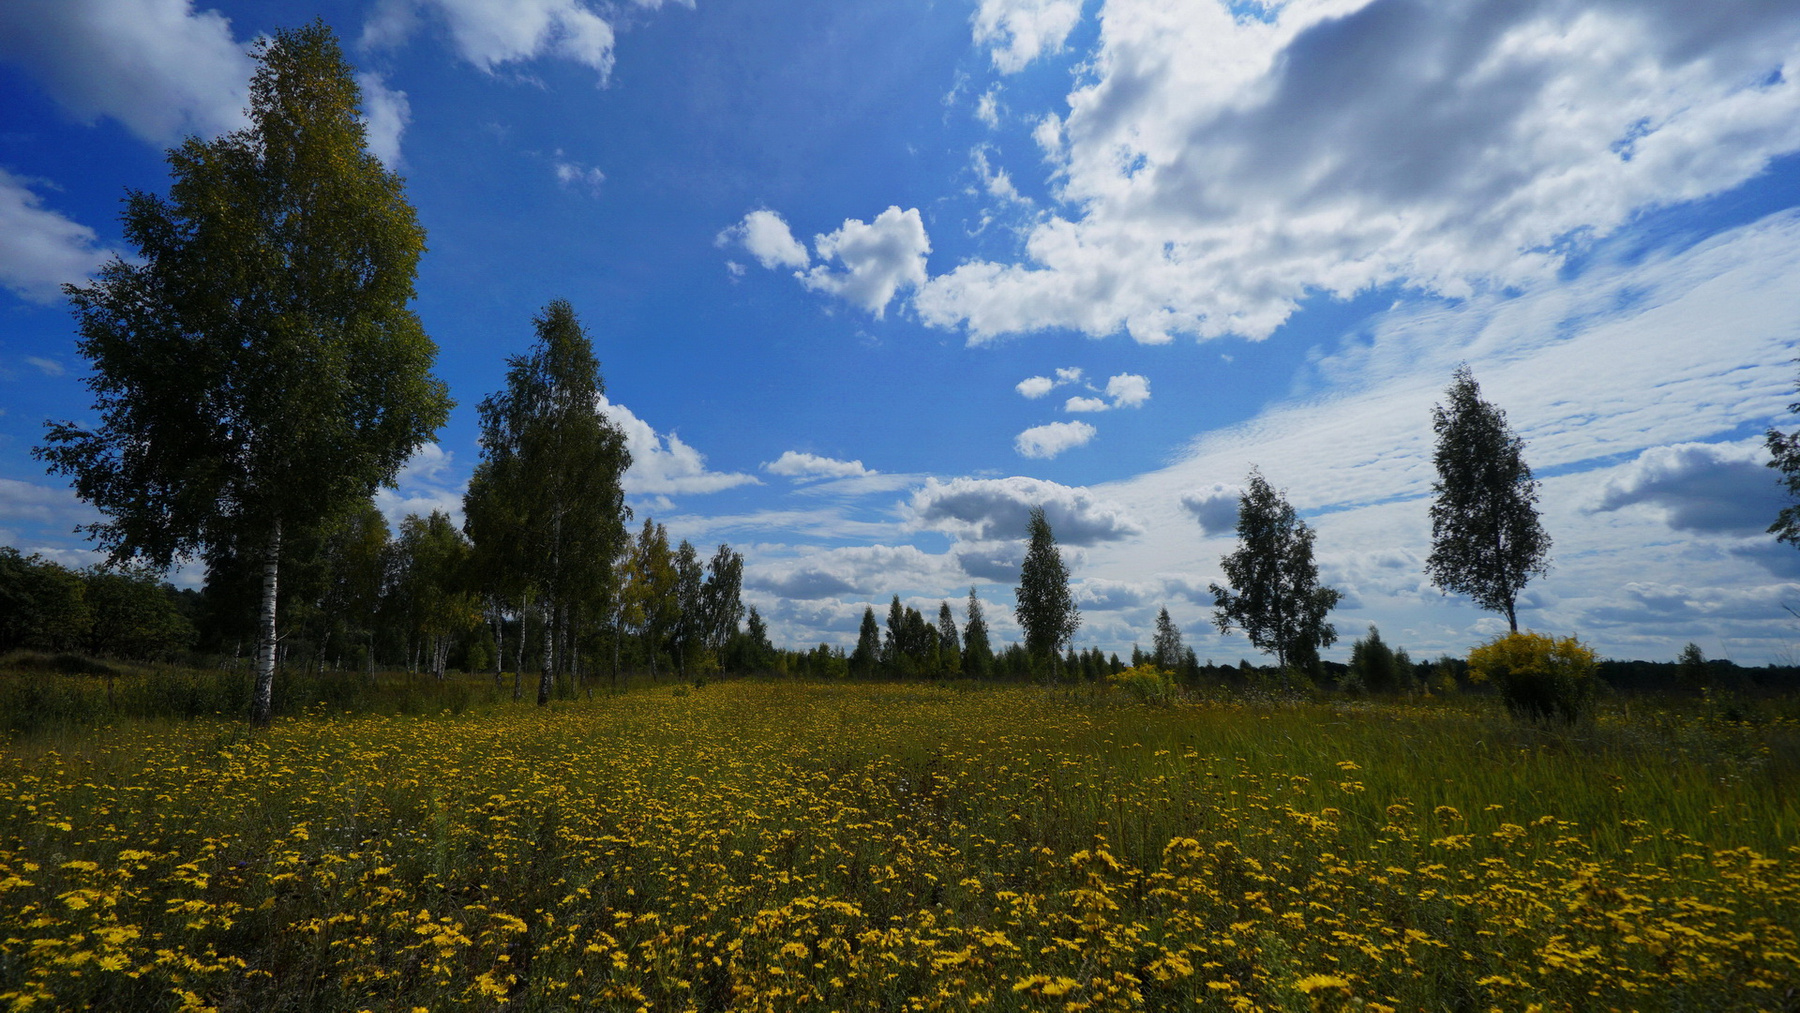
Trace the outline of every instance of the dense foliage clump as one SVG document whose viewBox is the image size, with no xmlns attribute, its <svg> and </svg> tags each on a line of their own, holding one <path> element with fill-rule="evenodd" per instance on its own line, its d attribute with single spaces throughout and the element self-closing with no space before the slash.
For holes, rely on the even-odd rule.
<svg viewBox="0 0 1800 1013">
<path fill-rule="evenodd" d="M 1558 638 L 1527 632 L 1508 634 L 1474 648 L 1468 659 L 1471 678 L 1478 682 L 1491 681 L 1514 714 L 1528 719 L 1577 721 L 1591 716 L 1598 687 L 1596 654 L 1574 637 Z"/>
</svg>

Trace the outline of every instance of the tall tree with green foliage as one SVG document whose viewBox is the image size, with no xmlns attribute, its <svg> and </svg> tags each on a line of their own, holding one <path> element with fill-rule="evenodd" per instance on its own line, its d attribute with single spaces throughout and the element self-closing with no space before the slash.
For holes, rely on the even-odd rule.
<svg viewBox="0 0 1800 1013">
<path fill-rule="evenodd" d="M 953 676 L 960 674 L 962 670 L 962 664 L 960 638 L 955 620 L 947 601 L 942 601 L 940 605 L 937 623 L 938 639 L 939 670 L 942 674 Z"/>
<path fill-rule="evenodd" d="M 905 632 L 905 609 L 898 595 L 894 594 L 891 600 L 886 620 L 886 627 L 882 650 L 882 662 L 892 671 L 898 671 L 903 657 L 903 643 Z"/>
<path fill-rule="evenodd" d="M 541 613 L 542 656 L 537 702 L 547 704 L 556 671 L 576 640 L 581 615 L 598 616 L 613 592 L 614 563 L 625 550 L 628 539 L 622 477 L 631 460 L 622 431 L 598 410 L 604 385 L 590 339 L 567 301 L 555 300 L 533 321 L 538 339 L 526 354 L 510 357 L 505 388 L 483 400 L 479 407 L 482 455 L 465 498 L 465 529 L 477 545 L 485 593 L 511 596 L 520 603 L 521 628 L 531 600 Z"/>
<path fill-rule="evenodd" d="M 1159 610 L 1153 644 L 1153 652 L 1154 664 L 1159 668 L 1172 671 L 1182 666 L 1184 659 L 1184 647 L 1179 629 L 1174 623 L 1167 610 L 1165 606 Z"/>
<path fill-rule="evenodd" d="M 853 674 L 864 676 L 872 674 L 879 662 L 881 647 L 881 635 L 877 620 L 872 606 L 866 606 L 859 630 L 858 642 L 849 660 L 849 667 Z"/>
<path fill-rule="evenodd" d="M 92 285 L 66 287 L 78 323 L 99 425 L 91 431 L 71 422 L 49 424 L 46 444 L 34 451 L 106 517 L 87 528 L 114 561 L 139 558 L 161 570 L 208 547 L 232 543 L 263 560 L 252 723 L 269 721 L 275 661 L 277 594 L 283 529 L 310 526 L 385 483 L 448 416 L 448 390 L 430 371 L 437 350 L 408 306 L 425 237 L 396 177 L 368 151 L 357 83 L 330 28 L 317 23 L 258 42 L 247 127 L 206 142 L 193 137 L 167 153 L 172 179 L 168 198 L 131 191 L 123 217 L 124 234 L 137 256 L 110 261 Z"/>
<path fill-rule="evenodd" d="M 1325 618 L 1341 597 L 1337 590 L 1319 586 L 1313 554 L 1314 533 L 1297 515 L 1284 496 L 1276 492 L 1258 470 L 1253 470 L 1239 503 L 1237 528 L 1239 547 L 1220 560 L 1229 586 L 1209 585 L 1215 600 L 1214 623 L 1223 635 L 1241 628 L 1257 649 L 1275 654 L 1280 667 L 1305 663 L 1336 640 L 1336 630 Z"/>
<path fill-rule="evenodd" d="M 1055 669 L 1062 651 L 1080 625 L 1079 612 L 1069 587 L 1069 575 L 1042 507 L 1033 507 L 1029 514 L 1027 552 L 1020 571 L 1020 584 L 1015 590 L 1015 616 L 1023 632 L 1026 651 L 1031 657 Z"/>
<path fill-rule="evenodd" d="M 93 626 L 93 615 L 86 599 L 86 585 L 79 574 L 36 554 L 26 557 L 13 547 L 0 547 L 0 653 L 20 648 L 54 651 L 79 650 L 87 641 Z"/>
<path fill-rule="evenodd" d="M 741 598 L 744 557 L 728 544 L 720 543 L 708 565 L 701 595 L 701 608 L 707 646 L 716 656 L 722 655 L 731 638 L 739 632 L 739 624 L 746 610 Z"/>
<path fill-rule="evenodd" d="M 652 678 L 656 677 L 656 659 L 677 618 L 677 576 L 665 526 L 647 517 L 636 539 L 631 543 L 627 559 L 627 582 L 622 590 L 623 622 L 637 634 L 649 665 Z"/>
<path fill-rule="evenodd" d="M 678 676 L 686 679 L 688 658 L 703 646 L 705 633 L 704 594 L 705 567 L 692 543 L 683 538 L 673 555 L 676 607 L 671 634 Z"/>
<path fill-rule="evenodd" d="M 1436 498 L 1430 508 L 1434 545 L 1426 564 L 1426 572 L 1439 589 L 1468 596 L 1483 609 L 1504 614 L 1512 632 L 1517 632 L 1516 599 L 1530 577 L 1546 575 L 1551 539 L 1542 527 L 1537 513 L 1538 486 L 1523 458 L 1523 440 L 1510 431 L 1504 410 L 1482 399 L 1479 387 L 1466 365 L 1458 369 L 1446 394 L 1448 404 L 1433 406 L 1433 427 L 1438 439 L 1433 461 L 1439 478 L 1432 486 Z"/>
<path fill-rule="evenodd" d="M 167 660 L 192 646 L 195 636 L 193 625 L 181 612 L 172 596 L 174 590 L 159 579 L 155 571 L 143 568 L 117 567 L 93 569 L 86 574 L 84 596 L 93 619 L 86 647 L 90 653 L 117 658 L 154 661 Z"/>
<path fill-rule="evenodd" d="M 994 658 L 988 629 L 985 619 L 982 605 L 975 588 L 971 586 L 966 605 L 967 617 L 963 633 L 962 653 L 963 671 L 966 676 L 977 679 L 984 678 L 992 672 Z"/>
<path fill-rule="evenodd" d="M 479 624 L 478 598 L 468 587 L 469 543 L 445 512 L 433 510 L 426 518 L 410 515 L 403 520 L 395 546 L 396 567 L 391 592 L 403 599 L 404 611 L 411 620 L 410 634 L 418 637 L 427 666 L 438 681 L 444 679 L 448 652 L 453 638 Z"/>
</svg>

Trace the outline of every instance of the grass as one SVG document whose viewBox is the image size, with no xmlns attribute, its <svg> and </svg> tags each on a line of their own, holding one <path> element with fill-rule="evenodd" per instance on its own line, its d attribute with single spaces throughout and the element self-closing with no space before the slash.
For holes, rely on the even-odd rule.
<svg viewBox="0 0 1800 1013">
<path fill-rule="evenodd" d="M 0 998 L 16 1008 L 285 1009 L 1220 1009 L 1799 1009 L 1800 724 L 1769 704 L 1748 723 L 1615 698 L 1589 727 L 1519 726 L 1492 701 L 1141 704 L 1123 693 L 1006 687 L 745 682 L 649 687 L 539 709 L 485 696 L 471 683 L 462 713 L 367 713 L 315 706 L 259 735 L 215 717 L 44 726 L 0 752 Z"/>
</svg>

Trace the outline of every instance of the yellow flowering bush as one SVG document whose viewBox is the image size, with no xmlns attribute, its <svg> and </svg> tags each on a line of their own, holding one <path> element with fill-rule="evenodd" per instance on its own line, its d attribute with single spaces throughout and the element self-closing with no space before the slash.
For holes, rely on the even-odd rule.
<svg viewBox="0 0 1800 1013">
<path fill-rule="evenodd" d="M 1125 691 L 1141 701 L 1160 703 L 1169 701 L 1175 694 L 1174 674 L 1151 663 L 1147 662 L 1118 672 L 1109 674 L 1104 678 L 1107 684 Z"/>
<path fill-rule="evenodd" d="M 1507 634 L 1474 648 L 1468 658 L 1471 680 L 1478 682 L 1492 681 L 1513 714 L 1530 719 L 1560 719 L 1571 722 L 1591 716 L 1597 688 L 1597 657 L 1593 651 L 1573 636 L 1560 639 L 1530 632 Z"/>
</svg>

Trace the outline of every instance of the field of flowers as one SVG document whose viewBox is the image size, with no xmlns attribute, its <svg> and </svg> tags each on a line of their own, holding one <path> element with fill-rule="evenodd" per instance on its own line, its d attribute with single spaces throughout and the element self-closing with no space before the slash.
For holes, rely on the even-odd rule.
<svg viewBox="0 0 1800 1013">
<path fill-rule="evenodd" d="M 311 713 L 254 736 L 234 721 L 154 722 L 28 737 L 0 747 L 0 999 L 16 1009 L 423 1010 L 474 1009 L 767 1010 L 1405 1010 L 1800 1009 L 1800 727 L 1779 717 L 1746 724 L 1613 703 L 1591 728 L 1556 731 L 1512 724 L 1492 702 L 1140 705 L 1122 697 L 1032 689 L 738 682 L 672 690 L 668 685 L 546 708 L 503 704 L 425 717 Z"/>
</svg>

